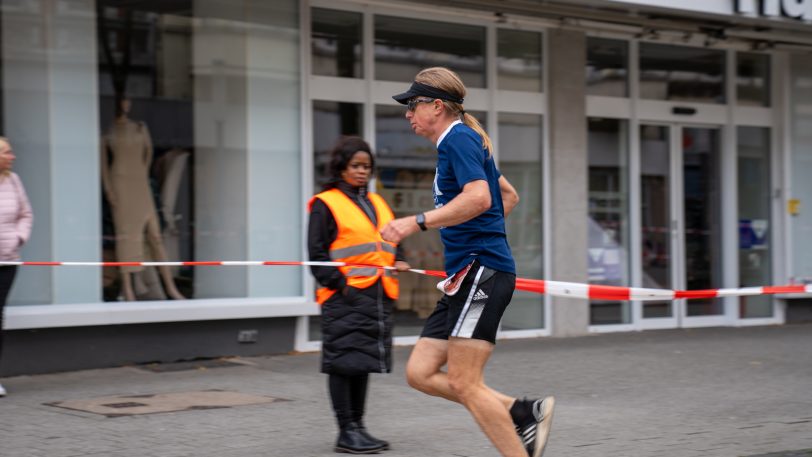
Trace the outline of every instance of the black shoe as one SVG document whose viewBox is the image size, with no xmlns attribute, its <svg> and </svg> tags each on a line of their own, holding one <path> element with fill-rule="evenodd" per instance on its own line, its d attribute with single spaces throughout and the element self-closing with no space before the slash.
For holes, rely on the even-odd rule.
<svg viewBox="0 0 812 457">
<path fill-rule="evenodd" d="M 554 397 L 550 396 L 537 400 L 533 404 L 533 420 L 521 427 L 517 427 L 517 431 L 530 457 L 541 457 L 543 453 L 547 443 L 551 426 L 555 403 Z"/>
<path fill-rule="evenodd" d="M 368 432 L 364 424 L 359 422 L 358 425 L 358 432 L 365 437 L 369 441 L 377 443 L 381 446 L 381 450 L 390 450 L 390 442 L 376 438 L 370 434 Z"/>
<path fill-rule="evenodd" d="M 373 454 L 383 450 L 383 446 L 378 442 L 370 440 L 369 438 L 360 432 L 360 428 L 357 423 L 352 422 L 341 429 L 334 451 L 340 453 L 363 454 Z"/>
</svg>

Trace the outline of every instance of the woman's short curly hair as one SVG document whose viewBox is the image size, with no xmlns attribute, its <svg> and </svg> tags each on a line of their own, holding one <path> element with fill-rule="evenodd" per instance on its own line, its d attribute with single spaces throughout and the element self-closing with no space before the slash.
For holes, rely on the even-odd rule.
<svg viewBox="0 0 812 457">
<path fill-rule="evenodd" d="M 334 187 L 343 180 L 341 173 L 346 170 L 353 156 L 359 151 L 363 151 L 369 154 L 373 171 L 375 164 L 375 159 L 369 144 L 358 136 L 344 136 L 338 140 L 331 152 L 331 159 L 328 167 L 329 179 L 325 186 L 325 190 Z"/>
</svg>

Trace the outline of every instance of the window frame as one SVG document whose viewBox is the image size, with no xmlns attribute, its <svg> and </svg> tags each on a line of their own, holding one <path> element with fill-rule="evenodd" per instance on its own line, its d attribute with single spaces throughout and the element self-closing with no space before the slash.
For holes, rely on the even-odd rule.
<svg viewBox="0 0 812 457">
<path fill-rule="evenodd" d="M 303 195 L 311 196 L 313 183 L 312 104 L 314 100 L 358 103 L 363 105 L 363 138 L 371 144 L 376 144 L 375 105 L 399 106 L 390 96 L 404 90 L 405 83 L 374 79 L 374 16 L 379 14 L 414 19 L 426 19 L 426 13 L 431 12 L 431 20 L 484 27 L 485 31 L 485 88 L 469 88 L 465 108 L 471 111 L 485 111 L 487 115 L 486 129 L 495 145 L 499 145 L 498 116 L 500 112 L 541 115 L 543 119 L 542 171 L 543 257 L 543 271 L 550 271 L 549 240 L 543 233 L 549 233 L 549 176 L 549 144 L 547 106 L 548 80 L 548 51 L 547 28 L 541 20 L 521 18 L 522 30 L 540 33 L 542 58 L 542 92 L 529 92 L 498 89 L 497 50 L 497 29 L 515 30 L 515 27 L 497 23 L 491 15 L 465 10 L 425 5 L 408 5 L 398 6 L 362 3 L 352 1 L 310 0 L 301 4 L 302 56 L 302 151 L 302 177 Z M 309 69 L 311 28 L 310 11 L 313 7 L 363 13 L 362 31 L 363 78 L 344 78 L 313 75 Z M 500 332 L 499 338 L 523 338 L 550 335 L 550 302 L 545 294 L 543 301 L 545 320 L 543 328 Z M 315 283 L 308 271 L 303 271 L 307 300 L 312 300 Z M 395 337 L 396 344 L 413 344 L 418 339 L 414 337 Z M 320 342 L 299 340 L 303 347 L 317 347 Z M 306 322 L 300 324 L 307 339 L 307 318 L 302 318 Z M 494 154 L 498 164 L 499 154 L 498 147 Z M 303 246 L 303 257 L 307 258 L 306 248 Z M 304 227 L 308 216 L 303 212 Z"/>
<path fill-rule="evenodd" d="M 631 287 L 642 287 L 640 184 L 640 141 L 638 133 L 641 124 L 654 124 L 677 126 L 720 127 L 723 174 L 721 188 L 723 201 L 722 230 L 724 235 L 722 267 L 724 287 L 737 287 L 739 275 L 738 256 L 738 230 L 736 164 L 738 141 L 736 132 L 739 126 L 767 127 L 771 133 L 770 156 L 772 183 L 772 190 L 775 195 L 784 180 L 776 169 L 784 161 L 781 144 L 788 144 L 788 140 L 782 137 L 785 127 L 781 125 L 778 82 L 783 81 L 779 75 L 786 74 L 786 64 L 778 53 L 745 49 L 730 43 L 719 42 L 710 46 L 725 52 L 725 104 L 644 99 L 640 97 L 640 43 L 668 44 L 690 47 L 707 47 L 700 35 L 686 42 L 683 37 L 633 37 L 628 34 L 613 32 L 587 31 L 587 36 L 628 41 L 628 97 L 586 96 L 586 117 L 627 119 L 629 156 L 629 205 L 631 212 L 629 216 Z M 770 106 L 739 105 L 737 94 L 737 51 L 753 54 L 765 54 L 770 56 L 769 82 Z M 725 312 L 721 320 L 722 325 L 766 325 L 782 323 L 784 319 L 783 307 L 774 300 L 774 312 L 771 318 L 742 318 L 738 313 L 738 297 L 727 297 L 724 302 Z M 671 324 L 664 326 L 656 322 L 644 322 L 642 301 L 632 302 L 632 320 L 629 324 L 589 325 L 588 331 L 594 333 L 642 330 L 652 328 L 676 328 Z M 785 282 L 780 266 L 786 263 L 788 242 L 782 246 L 775 242 L 771 255 L 773 284 Z M 787 216 L 780 211 L 780 203 L 772 204 L 771 222 L 776 239 L 786 235 Z M 694 116 L 684 116 L 672 113 L 675 106 L 694 108 L 698 113 Z M 700 318 L 693 323 L 680 323 L 677 327 L 705 326 Z"/>
</svg>

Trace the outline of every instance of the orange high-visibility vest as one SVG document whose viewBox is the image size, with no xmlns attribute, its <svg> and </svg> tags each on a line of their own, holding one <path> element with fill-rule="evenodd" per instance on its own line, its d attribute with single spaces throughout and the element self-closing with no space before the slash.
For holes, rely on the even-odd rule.
<svg viewBox="0 0 812 457">
<path fill-rule="evenodd" d="M 362 289 L 371 286 L 381 277 L 386 296 L 397 300 L 399 292 L 398 280 L 393 276 L 393 271 L 376 268 L 375 266 L 394 266 L 397 245 L 383 240 L 380 231 L 387 223 L 394 219 L 393 213 L 382 197 L 374 193 L 367 194 L 377 214 L 377 228 L 363 210 L 339 189 L 334 188 L 315 195 L 308 203 L 308 212 L 316 199 L 322 200 L 330 210 L 337 224 L 338 233 L 336 238 L 329 247 L 330 256 L 332 261 L 354 264 L 373 265 L 368 267 L 348 266 L 337 267 L 345 275 L 348 286 Z M 323 287 L 317 290 L 317 303 L 322 304 L 334 294 L 336 290 Z"/>
</svg>

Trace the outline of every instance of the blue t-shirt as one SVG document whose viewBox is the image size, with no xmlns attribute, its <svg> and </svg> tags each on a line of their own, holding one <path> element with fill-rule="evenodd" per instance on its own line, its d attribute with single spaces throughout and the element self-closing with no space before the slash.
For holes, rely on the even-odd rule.
<svg viewBox="0 0 812 457">
<path fill-rule="evenodd" d="M 515 273 L 515 263 L 508 244 L 506 235 L 503 203 L 498 180 L 501 175 L 495 165 L 493 158 L 482 144 L 482 138 L 471 128 L 461 123 L 453 126 L 438 145 L 438 159 L 433 189 L 435 205 L 438 209 L 460 194 L 467 183 L 478 180 L 487 180 L 491 196 L 491 207 L 480 215 L 464 223 L 454 226 L 440 228 L 441 238 L 444 245 L 445 269 L 448 275 L 455 273 L 477 258 L 481 265 L 502 272 Z"/>
</svg>

